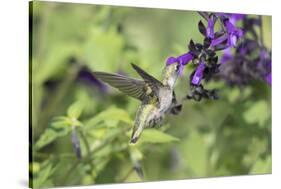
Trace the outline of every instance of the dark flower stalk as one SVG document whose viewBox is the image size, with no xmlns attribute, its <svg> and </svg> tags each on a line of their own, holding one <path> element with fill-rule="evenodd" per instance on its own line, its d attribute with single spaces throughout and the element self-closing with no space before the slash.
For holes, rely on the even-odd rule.
<svg viewBox="0 0 281 189">
<path fill-rule="evenodd" d="M 75 154 L 78 159 L 81 159 L 81 153 L 80 142 L 77 134 L 76 127 L 74 126 L 72 126 L 71 141 L 72 141 L 73 149 Z"/>
</svg>

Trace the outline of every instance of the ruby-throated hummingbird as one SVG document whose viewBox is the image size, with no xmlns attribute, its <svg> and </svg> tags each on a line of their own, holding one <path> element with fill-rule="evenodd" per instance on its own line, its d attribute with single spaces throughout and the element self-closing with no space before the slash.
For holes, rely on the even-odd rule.
<svg viewBox="0 0 281 189">
<path fill-rule="evenodd" d="M 136 114 L 133 131 L 131 137 L 131 143 L 136 143 L 142 132 L 144 128 L 153 127 L 157 124 L 161 123 L 165 114 L 170 113 L 174 114 L 181 109 L 181 105 L 177 105 L 173 89 L 176 81 L 178 77 L 180 68 L 179 64 L 173 64 L 165 66 L 163 73 L 163 78 L 162 82 L 156 79 L 152 76 L 147 73 L 135 64 L 131 65 L 142 78 L 143 80 L 136 79 L 125 76 L 118 74 L 114 74 L 102 72 L 93 72 L 94 76 L 101 80 L 118 89 L 122 92 L 130 96 L 140 100 L 142 102 Z"/>
</svg>

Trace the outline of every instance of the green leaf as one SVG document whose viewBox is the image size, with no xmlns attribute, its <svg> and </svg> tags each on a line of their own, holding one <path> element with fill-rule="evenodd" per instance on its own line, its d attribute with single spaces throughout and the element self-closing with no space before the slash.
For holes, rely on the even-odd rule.
<svg viewBox="0 0 281 189">
<path fill-rule="evenodd" d="M 82 103 L 81 103 L 78 101 L 74 103 L 68 108 L 67 113 L 67 114 L 69 117 L 78 119 L 80 116 L 82 112 L 83 107 Z"/>
<path fill-rule="evenodd" d="M 179 139 L 175 137 L 168 134 L 167 134 L 155 129 L 145 129 L 141 135 L 140 139 L 139 139 L 138 143 L 165 143 L 179 141 Z"/>
<path fill-rule="evenodd" d="M 51 182 L 48 179 L 53 173 L 55 169 L 55 168 L 50 162 L 49 160 L 48 162 L 44 162 L 42 166 L 43 167 L 45 168 L 40 169 L 40 170 L 37 176 L 33 179 L 32 184 L 33 184 L 33 188 L 36 188 L 45 187 L 49 185 L 50 186 L 52 186 Z"/>
<path fill-rule="evenodd" d="M 240 89 L 238 88 L 233 88 L 234 89 L 230 90 L 230 93 L 229 91 L 227 98 L 228 96 L 228 100 L 232 103 L 233 103 L 238 100 L 241 95 Z"/>
<path fill-rule="evenodd" d="M 51 123 L 50 127 L 48 127 L 35 144 L 35 147 L 37 150 L 43 147 L 52 142 L 59 137 L 61 137 L 65 136 L 71 131 L 71 127 L 69 127 L 68 128 L 66 118 L 63 122 L 63 120 L 57 121 Z"/>
<path fill-rule="evenodd" d="M 183 157 L 186 162 L 185 162 L 188 167 L 191 171 L 192 172 L 192 176 L 198 176 L 202 177 L 206 175 L 207 168 L 208 150 L 207 142 L 206 142 L 204 137 L 196 131 L 190 131 L 189 135 L 181 145 L 180 147 L 182 152 L 183 152 Z"/>
<path fill-rule="evenodd" d="M 271 156 L 269 156 L 264 160 L 260 159 L 259 158 L 253 166 L 250 172 L 252 174 L 262 174 L 271 173 L 272 169 L 272 161 Z"/>
<path fill-rule="evenodd" d="M 250 124 L 258 123 L 260 127 L 264 127 L 266 122 L 270 117 L 271 111 L 268 106 L 266 102 L 267 101 L 262 100 L 255 103 L 245 112 L 243 116 L 246 122 Z"/>
<path fill-rule="evenodd" d="M 122 49 L 124 45 L 124 41 L 123 37 L 114 30 L 105 31 L 98 28 L 93 28 L 88 39 L 86 45 L 85 43 L 84 55 L 86 64 L 93 70 L 106 71 L 116 71 L 122 55 Z"/>
<path fill-rule="evenodd" d="M 114 107 L 110 107 L 110 108 L 98 114 L 88 121 L 87 121 L 85 125 L 89 128 L 97 125 L 97 124 L 102 122 L 109 123 L 109 125 L 104 124 L 106 125 L 103 126 L 107 126 L 112 127 L 117 126 L 117 122 L 115 121 L 121 121 L 131 125 L 133 123 L 129 116 L 127 112 L 121 109 Z"/>
</svg>

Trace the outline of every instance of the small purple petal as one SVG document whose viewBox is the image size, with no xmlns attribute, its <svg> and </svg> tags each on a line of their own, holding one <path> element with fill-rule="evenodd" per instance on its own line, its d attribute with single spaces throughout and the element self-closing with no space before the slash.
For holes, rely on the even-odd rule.
<svg viewBox="0 0 281 189">
<path fill-rule="evenodd" d="M 203 77 L 203 73 L 205 68 L 205 65 L 203 61 L 201 61 L 197 68 L 196 69 L 196 70 L 193 76 L 192 80 L 192 84 L 197 85 L 199 85 Z"/>
<path fill-rule="evenodd" d="M 177 62 L 177 58 L 173 57 L 169 57 L 166 62 L 166 65 L 169 65 L 174 63 Z"/>
<path fill-rule="evenodd" d="M 221 58 L 221 62 L 220 60 L 221 64 L 225 64 L 227 62 L 232 59 L 233 55 L 232 56 L 231 49 L 229 48 L 226 49 L 222 52 L 224 53 Z"/>
<path fill-rule="evenodd" d="M 191 52 L 189 52 L 184 54 L 176 58 L 174 57 L 169 57 L 166 62 L 166 64 L 167 66 L 174 63 L 178 63 L 180 65 L 178 73 L 180 76 L 183 70 L 185 65 L 193 59 L 193 54 L 192 56 Z"/>
<path fill-rule="evenodd" d="M 260 55 L 261 59 L 265 60 L 270 58 L 270 56 L 268 52 L 264 49 L 262 51 L 261 49 Z M 271 64 L 271 63 L 270 62 L 270 64 Z"/>
<path fill-rule="evenodd" d="M 191 53 L 189 52 L 187 53 L 182 55 L 177 58 L 179 64 L 184 65 L 185 65 L 191 60 L 192 60 L 193 57 Z"/>
<path fill-rule="evenodd" d="M 235 47 L 237 42 L 237 36 L 235 35 L 229 35 L 228 40 L 228 45 L 231 47 Z"/>
<path fill-rule="evenodd" d="M 222 43 L 223 42 L 227 39 L 227 35 L 222 35 L 224 36 L 221 36 L 213 40 L 212 39 L 211 46 L 212 47 L 213 47 L 217 45 Z"/>
<path fill-rule="evenodd" d="M 206 32 L 207 32 L 207 36 L 211 38 L 212 40 L 214 37 L 214 21 L 211 19 L 209 19 L 208 22 L 208 26 Z"/>
<path fill-rule="evenodd" d="M 228 20 L 227 19 L 224 23 L 225 26 L 228 33 L 231 33 L 235 31 L 236 29 L 234 25 Z"/>
<path fill-rule="evenodd" d="M 241 29 L 237 28 L 228 20 L 227 19 L 224 23 L 225 26 L 228 34 L 228 45 L 231 47 L 235 47 L 237 43 L 237 40 L 241 37 L 243 36 L 243 31 Z"/>
<path fill-rule="evenodd" d="M 266 82 L 270 85 L 272 85 L 272 74 L 270 72 L 265 78 Z"/>
<path fill-rule="evenodd" d="M 235 25 L 237 21 L 244 19 L 246 16 L 245 14 L 231 14 L 229 17 L 229 21 L 234 25 Z"/>
</svg>

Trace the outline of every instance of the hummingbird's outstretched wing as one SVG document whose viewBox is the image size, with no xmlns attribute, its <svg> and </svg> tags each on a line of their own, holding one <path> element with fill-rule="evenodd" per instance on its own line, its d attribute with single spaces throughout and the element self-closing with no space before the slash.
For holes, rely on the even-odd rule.
<svg viewBox="0 0 281 189">
<path fill-rule="evenodd" d="M 132 63 L 131 64 L 132 66 L 143 79 L 144 79 L 145 83 L 147 83 L 154 93 L 156 96 L 159 89 L 159 88 L 163 87 L 163 86 L 162 82 L 161 82 L 152 76 L 136 65 Z"/>
<path fill-rule="evenodd" d="M 131 78 L 118 74 L 114 74 L 102 72 L 93 72 L 94 76 L 103 81 L 116 88 L 125 94 L 140 100 L 143 101 L 148 92 L 151 91 L 145 82 L 142 80 L 135 79 Z"/>
</svg>

